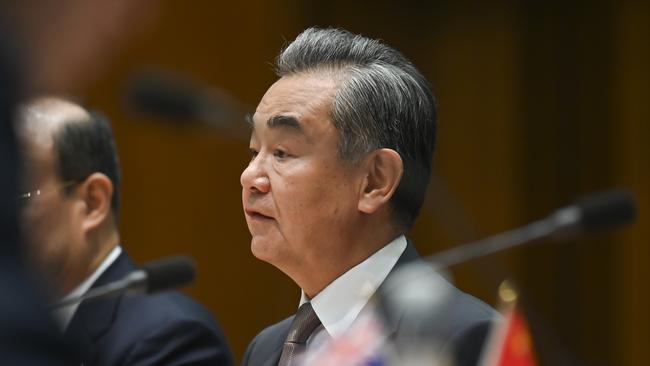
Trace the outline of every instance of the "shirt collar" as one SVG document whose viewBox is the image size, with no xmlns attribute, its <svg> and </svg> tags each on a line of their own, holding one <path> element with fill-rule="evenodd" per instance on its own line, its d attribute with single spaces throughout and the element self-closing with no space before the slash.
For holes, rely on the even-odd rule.
<svg viewBox="0 0 650 366">
<path fill-rule="evenodd" d="M 94 283 L 108 268 L 119 256 L 123 249 L 118 245 L 111 251 L 93 273 L 77 287 L 64 297 L 61 301 L 80 296 L 86 293 Z M 58 324 L 63 331 L 66 329 L 80 304 L 80 302 L 76 302 L 76 303 L 54 310 L 53 315 Z"/>
<path fill-rule="evenodd" d="M 311 300 L 302 291 L 300 305 L 311 301 L 312 307 L 330 336 L 336 337 L 348 329 L 372 296 L 391 271 L 407 246 L 406 238 L 401 235 L 372 255 L 336 279 Z"/>
</svg>

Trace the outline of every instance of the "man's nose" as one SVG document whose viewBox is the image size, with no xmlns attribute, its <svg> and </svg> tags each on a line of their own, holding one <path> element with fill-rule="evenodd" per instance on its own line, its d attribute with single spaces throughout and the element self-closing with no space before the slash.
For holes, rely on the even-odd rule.
<svg viewBox="0 0 650 366">
<path fill-rule="evenodd" d="M 242 173 L 240 178 L 240 182 L 243 188 L 244 189 L 254 193 L 267 193 L 270 189 L 270 182 L 268 176 L 263 168 L 263 164 L 259 156 L 252 160 Z"/>
</svg>

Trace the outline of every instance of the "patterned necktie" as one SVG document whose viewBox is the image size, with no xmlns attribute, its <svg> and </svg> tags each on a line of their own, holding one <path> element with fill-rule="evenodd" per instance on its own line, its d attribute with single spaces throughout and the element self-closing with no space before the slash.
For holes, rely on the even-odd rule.
<svg viewBox="0 0 650 366">
<path fill-rule="evenodd" d="M 306 341 L 316 328 L 322 323 L 314 311 L 310 303 L 308 302 L 301 305 L 292 322 L 289 330 L 287 338 L 285 341 L 278 366 L 295 366 L 295 359 L 305 351 L 306 347 Z"/>
</svg>

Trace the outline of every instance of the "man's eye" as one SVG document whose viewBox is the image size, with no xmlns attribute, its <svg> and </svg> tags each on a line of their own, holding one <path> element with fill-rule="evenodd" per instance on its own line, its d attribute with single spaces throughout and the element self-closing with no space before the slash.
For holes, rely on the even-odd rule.
<svg viewBox="0 0 650 366">
<path fill-rule="evenodd" d="M 252 148 L 249 148 L 249 149 L 251 160 L 255 158 L 258 154 L 259 152 L 256 150 Z"/>
<path fill-rule="evenodd" d="M 287 157 L 289 155 L 283 150 L 278 149 L 274 150 L 274 155 L 276 158 L 283 159 Z"/>
</svg>

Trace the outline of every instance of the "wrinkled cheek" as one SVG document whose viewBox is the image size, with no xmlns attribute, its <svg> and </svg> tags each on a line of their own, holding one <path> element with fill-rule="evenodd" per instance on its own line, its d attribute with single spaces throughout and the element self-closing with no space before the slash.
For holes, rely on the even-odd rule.
<svg viewBox="0 0 650 366">
<path fill-rule="evenodd" d="M 302 242 L 308 244 L 323 239 L 322 237 L 327 228 L 331 227 L 331 223 L 339 213 L 339 209 L 334 197 L 329 197 L 325 195 L 319 195 L 298 201 L 292 211 L 292 215 L 291 225 L 283 228 L 288 240 Z"/>
</svg>

